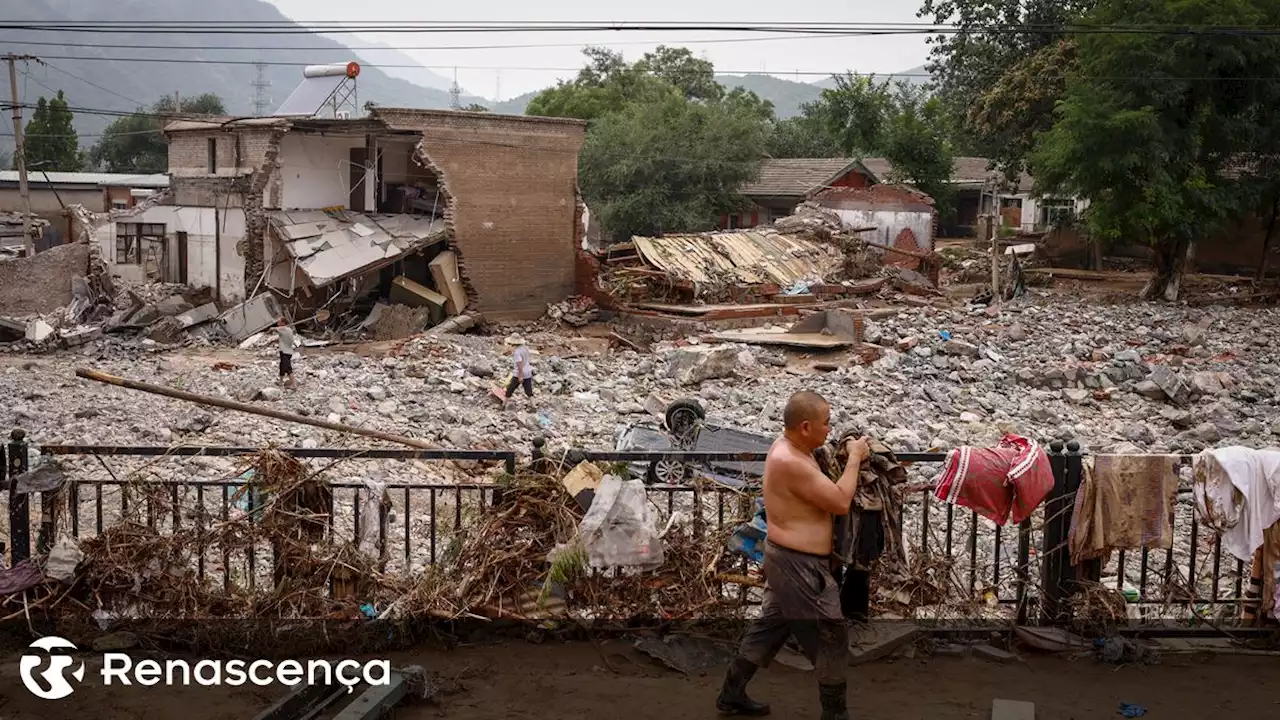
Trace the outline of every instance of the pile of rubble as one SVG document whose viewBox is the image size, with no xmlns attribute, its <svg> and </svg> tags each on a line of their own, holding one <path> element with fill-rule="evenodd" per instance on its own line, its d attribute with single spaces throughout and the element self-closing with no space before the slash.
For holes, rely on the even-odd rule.
<svg viewBox="0 0 1280 720">
<path fill-rule="evenodd" d="M 1098 449 L 1193 450 L 1215 442 L 1264 443 L 1277 429 L 1275 378 L 1280 365 L 1273 310 L 1192 310 L 1140 305 L 1102 307 L 1036 292 L 993 316 L 990 309 L 908 307 L 864 323 L 864 348 L 837 350 L 819 362 L 825 371 L 811 372 L 813 361 L 750 345 L 718 343 L 723 352 L 689 354 L 702 344 L 699 336 L 657 343 L 650 353 L 610 349 L 609 340 L 567 339 L 559 332 L 530 333 L 537 394 L 530 404 L 518 396 L 505 411 L 491 397 L 492 388 L 511 372 L 510 350 L 497 336 L 417 335 L 379 358 L 306 347 L 295 361 L 300 387 L 283 393 L 275 386 L 274 347 L 232 352 L 221 365 L 193 348 L 157 358 L 150 351 L 103 353 L 97 341 L 38 363 L 8 362 L 0 374 L 0 390 L 19 400 L 0 409 L 0 422 L 23 426 L 41 441 L 128 442 L 175 439 L 236 444 L 247 438 L 279 442 L 341 443 L 337 438 L 228 413 L 192 433 L 190 408 L 161 398 L 133 397 L 121 404 L 113 390 L 72 381 L 73 368 L 91 358 L 96 369 L 128 377 L 153 377 L 198 392 L 248 401 L 260 396 L 283 401 L 301 413 L 401 432 L 459 446 L 527 447 L 536 434 L 575 446 L 609 447 L 617 431 L 641 416 L 651 395 L 665 403 L 693 393 L 727 425 L 777 432 L 782 405 L 793 391 L 812 388 L 833 400 L 835 424 L 856 423 L 878 433 L 895 432 L 904 451 L 994 441 L 1007 428 L 1035 438 L 1075 437 Z"/>
</svg>

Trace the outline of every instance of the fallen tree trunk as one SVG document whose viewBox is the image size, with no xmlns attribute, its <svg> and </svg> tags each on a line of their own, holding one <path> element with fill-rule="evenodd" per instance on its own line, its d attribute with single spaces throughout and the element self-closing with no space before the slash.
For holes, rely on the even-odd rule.
<svg viewBox="0 0 1280 720">
<path fill-rule="evenodd" d="M 370 429 L 356 427 L 315 419 L 292 413 L 226 399 L 186 392 L 148 383 L 132 380 L 85 368 L 78 368 L 75 373 L 78 377 L 103 383 L 205 405 L 243 412 L 301 424 L 403 444 L 423 449 L 434 450 L 440 448 L 423 440 Z"/>
</svg>

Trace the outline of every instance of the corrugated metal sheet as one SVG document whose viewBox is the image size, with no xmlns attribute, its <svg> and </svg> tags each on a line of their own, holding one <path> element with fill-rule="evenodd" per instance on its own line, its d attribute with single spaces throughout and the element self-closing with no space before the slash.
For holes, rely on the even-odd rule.
<svg viewBox="0 0 1280 720">
<path fill-rule="evenodd" d="M 774 283 L 788 287 L 797 280 L 809 278 L 825 278 L 839 268 L 843 261 L 840 251 L 834 247 L 775 232 L 748 231 L 690 235 L 666 236 L 658 238 L 633 237 L 633 243 L 645 262 L 673 276 L 696 283 L 725 282 L 744 284 Z"/>
</svg>

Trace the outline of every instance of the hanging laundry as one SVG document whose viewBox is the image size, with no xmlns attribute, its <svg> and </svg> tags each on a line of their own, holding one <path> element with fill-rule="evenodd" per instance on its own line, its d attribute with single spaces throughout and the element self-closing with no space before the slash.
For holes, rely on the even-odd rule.
<svg viewBox="0 0 1280 720">
<path fill-rule="evenodd" d="M 1172 547 L 1173 535 L 1172 525 L 1179 479 L 1177 472 L 1179 457 L 1170 455 L 1102 455 L 1085 462 L 1082 486 L 1078 489 L 1068 541 L 1072 566 L 1091 559 L 1106 558 L 1113 549 L 1168 549 Z"/>
<path fill-rule="evenodd" d="M 1260 450 L 1234 446 L 1204 451 L 1198 455 L 1195 463 L 1193 489 L 1196 511 L 1202 523 L 1220 533 L 1223 547 L 1240 561 L 1251 561 L 1256 550 L 1263 545 L 1265 531 L 1280 520 L 1280 450 Z"/>
<path fill-rule="evenodd" d="M 934 493 L 939 500 L 969 508 L 1000 525 L 1005 525 L 1010 519 L 1016 524 L 1026 520 L 1049 494 L 1054 484 L 1053 472 L 1047 455 L 1039 444 L 1026 438 L 1007 433 L 996 448 L 960 447 L 949 452 L 942 472 L 935 484 Z"/>
</svg>

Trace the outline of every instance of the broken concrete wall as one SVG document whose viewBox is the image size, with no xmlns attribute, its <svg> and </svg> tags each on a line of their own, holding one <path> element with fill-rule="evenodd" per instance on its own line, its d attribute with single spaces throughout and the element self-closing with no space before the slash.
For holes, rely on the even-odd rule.
<svg viewBox="0 0 1280 720">
<path fill-rule="evenodd" d="M 829 190 L 818 195 L 817 200 L 823 206 L 836 212 L 848 227 L 876 227 L 876 232 L 863 235 L 865 239 L 885 245 L 897 247 L 904 231 L 909 230 L 915 246 L 902 246 L 903 250 L 932 250 L 936 217 L 932 199 L 921 193 L 900 186 L 878 185 L 865 188 L 841 188 Z"/>
<path fill-rule="evenodd" d="M 281 122 L 270 126 L 193 130 L 168 130 L 169 169 L 173 204 L 228 209 L 243 208 L 244 233 L 224 245 L 224 253 L 231 252 L 233 261 L 223 263 L 222 273 L 223 295 L 229 301 L 242 300 L 258 285 L 263 272 L 263 250 L 267 222 L 262 208 L 279 206 L 282 185 L 278 158 L 281 139 L 287 131 L 287 123 Z M 208 144 L 211 138 L 216 144 L 215 172 L 209 173 Z"/>
<path fill-rule="evenodd" d="M 82 243 L 68 243 L 39 253 L 29 258 L 22 258 L 0 262 L 0 315 L 15 316 L 50 313 L 72 302 L 72 278 L 87 276 L 89 268 L 89 245 Z"/>
<path fill-rule="evenodd" d="M 579 121 L 477 113 L 377 108 L 373 114 L 394 129 L 420 131 L 423 135 L 420 153 L 440 175 L 449 203 L 447 214 L 451 229 L 451 244 L 458 253 L 462 274 L 475 293 L 474 303 L 488 318 L 534 318 L 545 312 L 546 303 L 560 301 L 574 293 L 575 253 L 580 242 L 577 183 L 577 157 L 585 136 L 585 124 Z"/>
<path fill-rule="evenodd" d="M 97 244 L 114 277 L 133 283 L 146 282 L 142 264 L 117 263 L 116 242 L 119 225 L 136 223 L 164 225 L 167 243 L 165 250 L 166 279 L 177 283 L 182 275 L 179 233 L 186 233 L 186 284 L 196 289 L 207 288 L 219 291 L 218 301 L 225 307 L 242 301 L 245 295 L 244 280 L 244 262 L 237 249 L 246 232 L 245 212 L 240 208 L 190 207 L 171 205 L 158 205 L 127 216 L 103 222 L 95 228 Z"/>
</svg>

